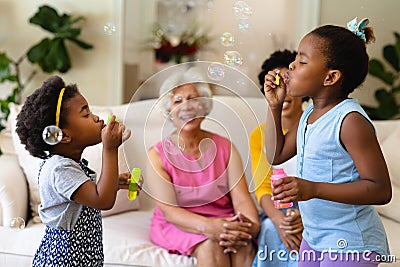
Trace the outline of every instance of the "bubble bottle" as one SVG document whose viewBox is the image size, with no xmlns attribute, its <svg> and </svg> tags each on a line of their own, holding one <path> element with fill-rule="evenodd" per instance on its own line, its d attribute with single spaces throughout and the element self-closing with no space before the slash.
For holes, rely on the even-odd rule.
<svg viewBox="0 0 400 267">
<path fill-rule="evenodd" d="M 276 181 L 283 178 L 287 177 L 287 175 L 284 170 L 283 168 L 275 168 L 272 170 L 272 174 L 270 178 L 272 190 L 273 188 L 274 190 L 273 183 Z M 285 203 L 280 203 L 278 200 L 274 200 L 274 207 L 278 209 L 282 209 L 289 208 L 293 206 L 293 202 Z"/>
</svg>

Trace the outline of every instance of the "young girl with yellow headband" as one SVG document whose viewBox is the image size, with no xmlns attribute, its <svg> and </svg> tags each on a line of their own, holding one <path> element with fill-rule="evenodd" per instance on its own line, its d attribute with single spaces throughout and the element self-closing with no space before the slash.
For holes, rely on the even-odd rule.
<svg viewBox="0 0 400 267">
<path fill-rule="evenodd" d="M 116 121 L 114 115 L 107 125 L 97 116 L 92 113 L 86 100 L 79 92 L 75 84 L 66 86 L 61 78 L 55 75 L 46 80 L 41 87 L 28 97 L 17 118 L 17 132 L 22 143 L 31 155 L 43 159 L 39 172 L 38 179 L 41 202 L 39 209 L 39 214 L 46 227 L 45 234 L 33 260 L 33 266 L 103 266 L 102 224 L 100 210 L 113 208 L 118 188 L 128 188 L 129 180 L 129 173 L 118 174 L 118 148 L 123 142 L 124 125 Z M 102 159 L 102 167 L 99 179 L 96 184 L 96 173 L 87 167 L 87 162 L 81 156 L 84 148 L 103 142 Z M 124 139 L 129 138 L 130 133 L 129 129 Z"/>
</svg>

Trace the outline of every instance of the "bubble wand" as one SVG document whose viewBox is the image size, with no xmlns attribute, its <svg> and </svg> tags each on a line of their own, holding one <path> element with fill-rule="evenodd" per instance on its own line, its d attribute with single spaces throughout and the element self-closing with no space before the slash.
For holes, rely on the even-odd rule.
<svg viewBox="0 0 400 267">
<path fill-rule="evenodd" d="M 140 180 L 141 173 L 141 169 L 139 168 L 133 168 L 132 172 L 131 173 L 130 182 L 128 192 L 128 199 L 131 200 L 135 200 L 137 196 L 138 184 Z"/>
</svg>

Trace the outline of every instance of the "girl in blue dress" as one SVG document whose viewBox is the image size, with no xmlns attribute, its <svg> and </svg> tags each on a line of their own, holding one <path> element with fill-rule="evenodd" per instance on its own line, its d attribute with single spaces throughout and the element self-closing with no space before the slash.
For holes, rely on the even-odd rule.
<svg viewBox="0 0 400 267">
<path fill-rule="evenodd" d="M 366 51 L 366 44 L 374 39 L 372 28 L 367 26 L 368 20 L 362 20 L 359 24 L 356 19 L 348 24 L 349 29 L 333 25 L 327 25 L 319 27 L 307 34 L 300 42 L 296 59 L 289 66 L 289 71 L 282 75 L 283 82 L 278 85 L 275 81 L 276 71 L 271 71 L 265 77 L 265 94 L 271 111 L 268 115 L 272 122 L 266 124 L 266 149 L 276 147 L 275 151 L 267 150 L 267 155 L 273 164 L 279 164 L 297 154 L 297 177 L 286 177 L 274 183 L 273 199 L 283 202 L 298 201 L 304 225 L 303 237 L 299 254 L 299 267 L 338 266 L 356 267 L 377 266 L 382 259 L 389 255 L 388 243 L 383 225 L 373 205 L 387 204 L 391 198 L 391 184 L 386 164 L 376 137 L 372 122 L 356 100 L 349 98 L 349 94 L 363 82 L 368 72 L 369 57 Z M 287 136 L 282 134 L 281 117 L 282 104 L 286 93 L 292 96 L 301 97 L 310 96 L 313 102 L 303 113 L 296 131 L 288 132 Z"/>
<path fill-rule="evenodd" d="M 59 76 L 53 76 L 44 82 L 42 86 L 27 98 L 17 118 L 17 132 L 22 143 L 32 156 L 43 158 L 38 177 L 39 189 L 41 200 L 39 208 L 39 214 L 46 227 L 45 234 L 34 257 L 32 266 L 103 266 L 104 258 L 102 240 L 102 224 L 100 210 L 112 209 L 119 188 L 127 188 L 129 183 L 129 173 L 118 174 L 118 148 L 123 141 L 124 126 L 115 121 L 115 115 L 107 125 L 97 116 L 92 113 L 86 100 L 79 92 L 76 84 L 66 85 Z M 96 184 L 96 173 L 87 167 L 87 161 L 81 158 L 82 153 L 85 148 L 103 142 L 102 161 L 102 167 L 99 179 Z M 63 134 L 56 134 L 51 142 L 46 137 L 46 126 L 55 125 Z M 129 138 L 130 134 L 128 130 L 124 139 Z"/>
</svg>

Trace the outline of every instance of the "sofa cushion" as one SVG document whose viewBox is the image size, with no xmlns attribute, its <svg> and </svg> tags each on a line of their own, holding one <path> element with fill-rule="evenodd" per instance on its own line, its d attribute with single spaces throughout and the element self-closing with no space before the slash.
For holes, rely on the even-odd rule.
<svg viewBox="0 0 400 267">
<path fill-rule="evenodd" d="M 379 205 L 375 206 L 378 213 L 384 216 L 400 223 L 400 211 L 399 213 L 400 207 L 400 186 L 399 186 L 392 184 L 392 198 L 390 202 L 388 204 L 384 205 Z"/>
<path fill-rule="evenodd" d="M 38 212 L 38 207 L 40 203 L 40 197 L 38 189 L 37 177 L 41 160 L 30 155 L 29 153 L 21 143 L 16 131 L 16 118 L 22 106 L 11 103 L 10 106 L 10 114 L 8 120 L 10 123 L 13 145 L 20 165 L 26 176 L 29 188 L 29 206 L 31 211 L 31 215 L 34 222 L 41 222 Z M 135 201 L 130 201 L 127 197 L 127 190 L 120 190 L 117 195 L 117 198 L 114 207 L 110 210 L 106 211 L 102 211 L 102 215 L 106 216 L 130 210 L 136 210 L 140 208 L 140 201 L 138 197 Z M 100 174 L 101 167 L 102 143 L 89 147 L 84 150 L 82 157 L 88 160 L 89 164 L 89 167 L 96 171 L 99 176 Z M 106 120 L 107 118 L 112 112 L 110 108 L 96 107 L 91 107 L 92 112 L 100 117 L 100 119 Z M 122 149 L 119 149 L 119 166 L 120 172 L 128 171 Z"/>
<path fill-rule="evenodd" d="M 386 161 L 391 179 L 393 185 L 394 184 L 400 186 L 400 155 L 399 151 L 400 145 L 400 126 L 394 128 L 392 132 L 381 144 L 382 151 Z"/>
</svg>

